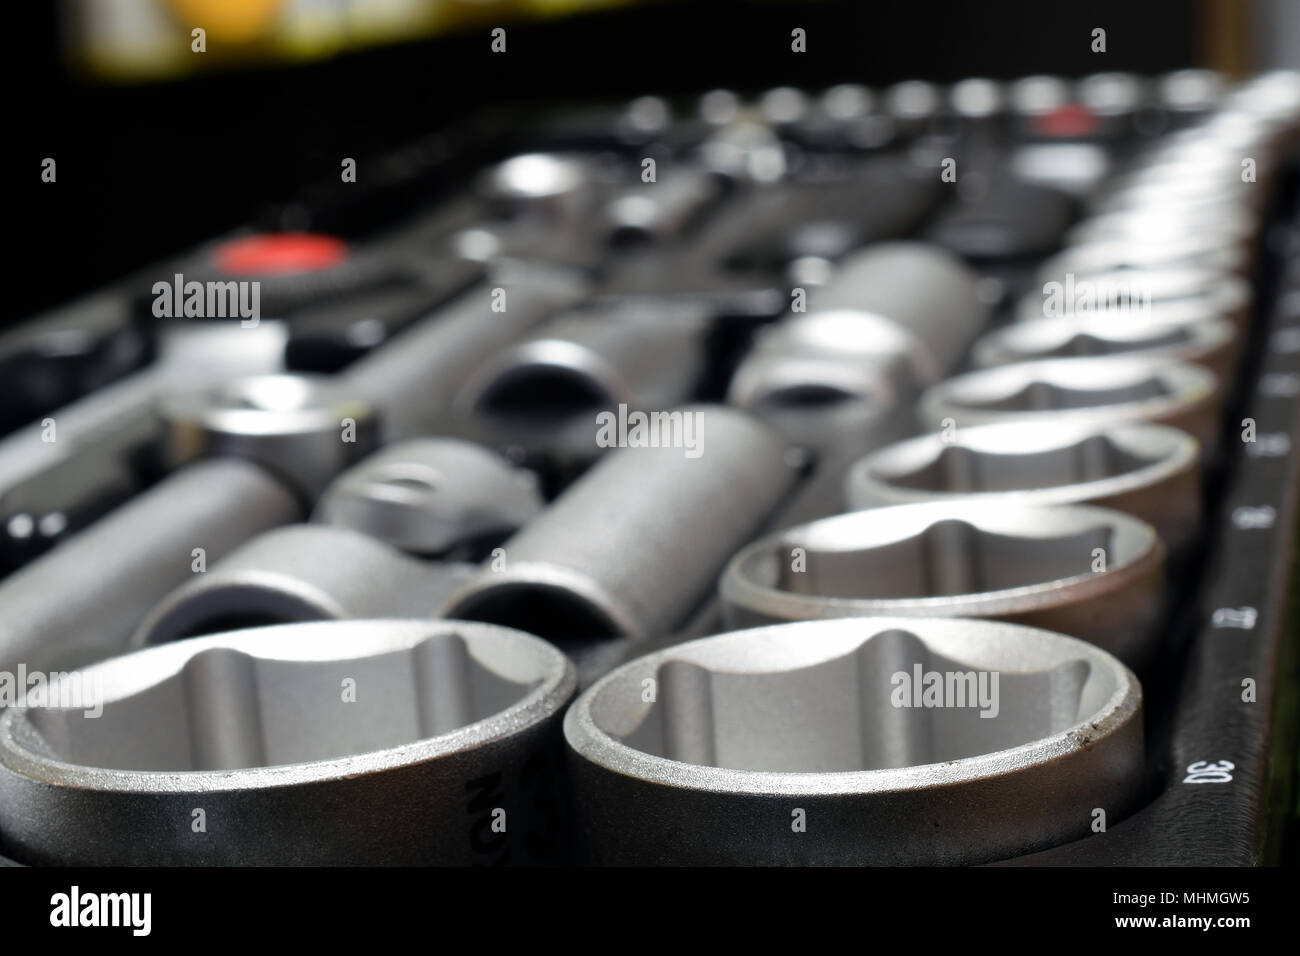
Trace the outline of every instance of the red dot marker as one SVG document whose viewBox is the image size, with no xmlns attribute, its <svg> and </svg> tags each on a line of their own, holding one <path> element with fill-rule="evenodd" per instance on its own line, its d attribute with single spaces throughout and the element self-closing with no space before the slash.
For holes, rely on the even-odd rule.
<svg viewBox="0 0 1300 956">
<path fill-rule="evenodd" d="M 330 236 L 307 233 L 279 233 L 258 235 L 232 240 L 219 247 L 213 256 L 216 267 L 229 274 L 274 274 L 319 271 L 340 265 L 348 257 L 348 247 L 343 241 Z"/>
<path fill-rule="evenodd" d="M 1097 129 L 1098 123 L 1096 115 L 1088 108 L 1079 104 L 1066 104 L 1035 118 L 1035 126 L 1038 134 L 1050 138 L 1071 138 L 1091 135 Z"/>
</svg>

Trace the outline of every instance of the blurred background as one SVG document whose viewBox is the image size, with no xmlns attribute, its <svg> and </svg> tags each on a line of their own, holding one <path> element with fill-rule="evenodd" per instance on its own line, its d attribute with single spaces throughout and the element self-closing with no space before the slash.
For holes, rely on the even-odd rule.
<svg viewBox="0 0 1300 956">
<path fill-rule="evenodd" d="M 413 142 L 452 152 L 455 144 L 431 138 L 487 105 L 530 106 L 560 99 L 619 99 L 650 92 L 668 94 L 724 87 L 745 91 L 781 84 L 816 87 L 849 81 L 883 84 L 915 76 L 945 82 L 965 76 L 1078 75 L 1106 70 L 1150 74 L 1197 65 L 1239 75 L 1272 66 L 1300 65 L 1300 3 L 1290 0 L 1093 0 L 1087 4 L 1016 0 L 980 3 L 910 2 L 547 0 L 60 0 L 12 8 L 9 90 L 16 236 L 14 299 L 0 322 L 11 323 L 219 233 L 301 200 L 305 191 L 338 188 L 338 159 L 382 156 Z M 491 29 L 507 28 L 507 55 L 490 52 Z M 57 186 L 40 182 L 43 158 L 57 159 Z M 206 53 L 191 52 L 191 29 L 198 24 L 206 30 Z M 807 53 L 791 53 L 790 30 L 807 30 Z M 1091 32 L 1098 26 L 1108 31 L 1105 54 L 1091 51 Z M 340 230 L 365 229 L 360 219 Z"/>
</svg>

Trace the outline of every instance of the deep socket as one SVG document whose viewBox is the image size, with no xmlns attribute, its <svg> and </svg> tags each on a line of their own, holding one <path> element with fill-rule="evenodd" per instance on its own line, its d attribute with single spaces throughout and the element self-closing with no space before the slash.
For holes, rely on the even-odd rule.
<svg viewBox="0 0 1300 956">
<path fill-rule="evenodd" d="M 443 609 L 444 616 L 506 624 L 562 641 L 621 636 L 642 639 L 671 632 L 708 596 L 725 561 L 756 532 L 796 480 L 796 470 L 786 461 L 786 445 L 746 413 L 720 406 L 696 406 L 673 410 L 676 441 L 657 446 L 631 444 L 611 451 L 537 517 L 506 542 L 473 582 L 453 596 Z"/>
</svg>

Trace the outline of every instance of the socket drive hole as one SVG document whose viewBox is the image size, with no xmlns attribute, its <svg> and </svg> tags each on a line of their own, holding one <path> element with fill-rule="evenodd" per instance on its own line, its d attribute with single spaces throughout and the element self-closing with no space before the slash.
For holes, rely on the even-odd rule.
<svg viewBox="0 0 1300 956">
<path fill-rule="evenodd" d="M 521 423 L 565 420 L 615 406 L 617 401 L 604 387 L 582 371 L 567 367 L 543 364 L 530 364 L 508 368 L 500 374 L 484 388 L 475 404 L 478 412 L 490 418 Z"/>
</svg>

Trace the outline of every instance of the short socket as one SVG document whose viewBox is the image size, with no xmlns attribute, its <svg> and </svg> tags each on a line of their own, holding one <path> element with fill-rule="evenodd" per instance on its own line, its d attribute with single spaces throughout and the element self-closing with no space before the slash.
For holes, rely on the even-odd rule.
<svg viewBox="0 0 1300 956">
<path fill-rule="evenodd" d="M 1255 209 L 1266 198 L 1266 191 L 1253 181 L 1243 181 L 1239 165 L 1220 166 L 1205 168 L 1184 164 L 1173 169 L 1167 169 L 1167 178 L 1155 179 L 1141 175 L 1117 181 L 1093 200 L 1090 207 L 1094 213 L 1102 213 L 1160 206 L 1175 206 L 1186 201 L 1226 201 Z"/>
<path fill-rule="evenodd" d="M 1221 74 L 1211 70 L 1189 69 L 1166 73 L 1159 78 L 1157 86 L 1159 104 L 1166 110 L 1177 113 L 1196 114 L 1214 109 L 1223 97 L 1225 82 Z"/>
<path fill-rule="evenodd" d="M 221 455 L 240 457 L 257 463 L 291 485 L 306 501 L 313 501 L 338 472 L 373 450 L 379 433 L 372 406 L 324 377 L 297 375 L 266 375 L 239 379 L 205 389 L 168 396 L 161 404 L 161 413 L 167 424 L 167 456 L 176 464 L 204 456 Z"/>
<path fill-rule="evenodd" d="M 316 523 L 352 528 L 415 555 L 437 555 L 487 538 L 511 533 L 543 509 L 544 504 L 535 474 L 512 465 L 506 458 L 471 442 L 445 438 L 403 441 L 381 449 L 339 476 L 326 488 L 312 516 Z"/>
<path fill-rule="evenodd" d="M 890 506 L 825 518 L 769 535 L 745 547 L 732 559 L 721 579 L 720 590 L 730 626 L 838 617 L 889 616 L 993 618 L 1061 631 L 1102 647 L 1136 668 L 1144 666 L 1152 650 L 1161 613 L 1165 548 L 1153 527 L 1119 511 L 1080 505 L 1041 506 L 961 500 Z"/>
<path fill-rule="evenodd" d="M 368 621 L 301 624 L 239 631 L 146 649 L 63 677 L 49 691 L 81 704 L 91 688 L 94 707 L 14 707 L 0 713 L 0 852 L 26 863 L 77 865 L 410 865 L 556 861 L 564 836 L 554 791 L 561 713 L 576 689 L 573 667 L 560 652 L 530 635 L 504 628 L 453 621 Z"/>
<path fill-rule="evenodd" d="M 1142 692 L 1134 675 L 1113 657 L 1081 641 L 1042 630 L 993 622 L 905 618 L 856 618 L 770 626 L 697 640 L 640 658 L 610 673 L 581 695 L 564 719 L 579 836 L 587 860 L 596 864 L 727 865 L 921 865 L 985 863 L 1089 836 L 1099 807 L 1111 822 L 1136 809 L 1142 793 Z"/>
<path fill-rule="evenodd" d="M 1201 366 L 1121 356 L 1098 358 L 1049 359 L 975 371 L 946 380 L 925 391 L 917 406 L 922 428 L 940 430 L 1003 422 L 1100 425 L 1133 421 L 1147 421 L 1179 427 L 1197 439 L 1206 458 L 1216 453 L 1219 419 L 1217 378 Z"/>
<path fill-rule="evenodd" d="M 1153 525 L 1172 554 L 1182 555 L 1195 536 L 1201 507 L 1201 472 L 1196 440 L 1176 428 L 1142 422 L 1107 425 L 1003 424 L 960 428 L 950 438 L 936 433 L 902 441 L 866 455 L 850 468 L 845 481 L 845 501 L 851 510 L 933 501 L 970 503 L 974 506 L 1088 504 L 1124 511 Z"/>
<path fill-rule="evenodd" d="M 1144 268 L 1191 267 L 1243 275 L 1248 272 L 1251 262 L 1247 248 L 1235 237 L 1206 232 L 1189 232 L 1157 242 L 1119 236 L 1071 245 L 1045 261 L 1038 271 L 1039 284 L 1071 274 L 1081 277 L 1127 268 Z"/>
<path fill-rule="evenodd" d="M 1111 312 L 1147 314 L 1158 319 L 1162 314 L 1184 309 L 1226 318 L 1241 330 L 1248 324 L 1252 297 L 1250 286 L 1243 278 L 1216 270 L 1184 266 L 1155 268 L 1123 268 L 1080 276 L 1069 272 L 1044 279 L 1039 291 L 1028 293 L 1020 303 L 1016 318 L 1024 322 L 1080 312 Z"/>
<path fill-rule="evenodd" d="M 485 172 L 478 180 L 478 193 L 502 215 L 513 217 L 534 217 L 561 224 L 575 221 L 594 211 L 595 199 L 591 185 L 599 179 L 599 165 L 590 157 L 579 154 L 543 153 L 528 153 L 510 157 Z"/>
<path fill-rule="evenodd" d="M 1210 315 L 1198 321 L 1179 322 L 1156 318 L 1142 318 L 1140 314 L 1101 313 L 1082 313 L 1013 324 L 989 333 L 975 343 L 972 353 L 973 363 L 978 369 L 1045 359 L 1126 355 L 1151 359 L 1189 362 L 1209 369 L 1221 383 L 1230 383 L 1234 378 L 1238 355 L 1238 335 L 1236 327 L 1226 319 Z"/>
<path fill-rule="evenodd" d="M 1067 245 L 1089 242 L 1119 239 L 1157 244 L 1180 241 L 1190 233 L 1215 235 L 1251 247 L 1259 225 L 1258 213 L 1227 200 L 1216 199 L 1181 203 L 1175 206 L 1152 206 L 1099 214 L 1085 218 L 1067 232 L 1065 238 Z"/>
</svg>

